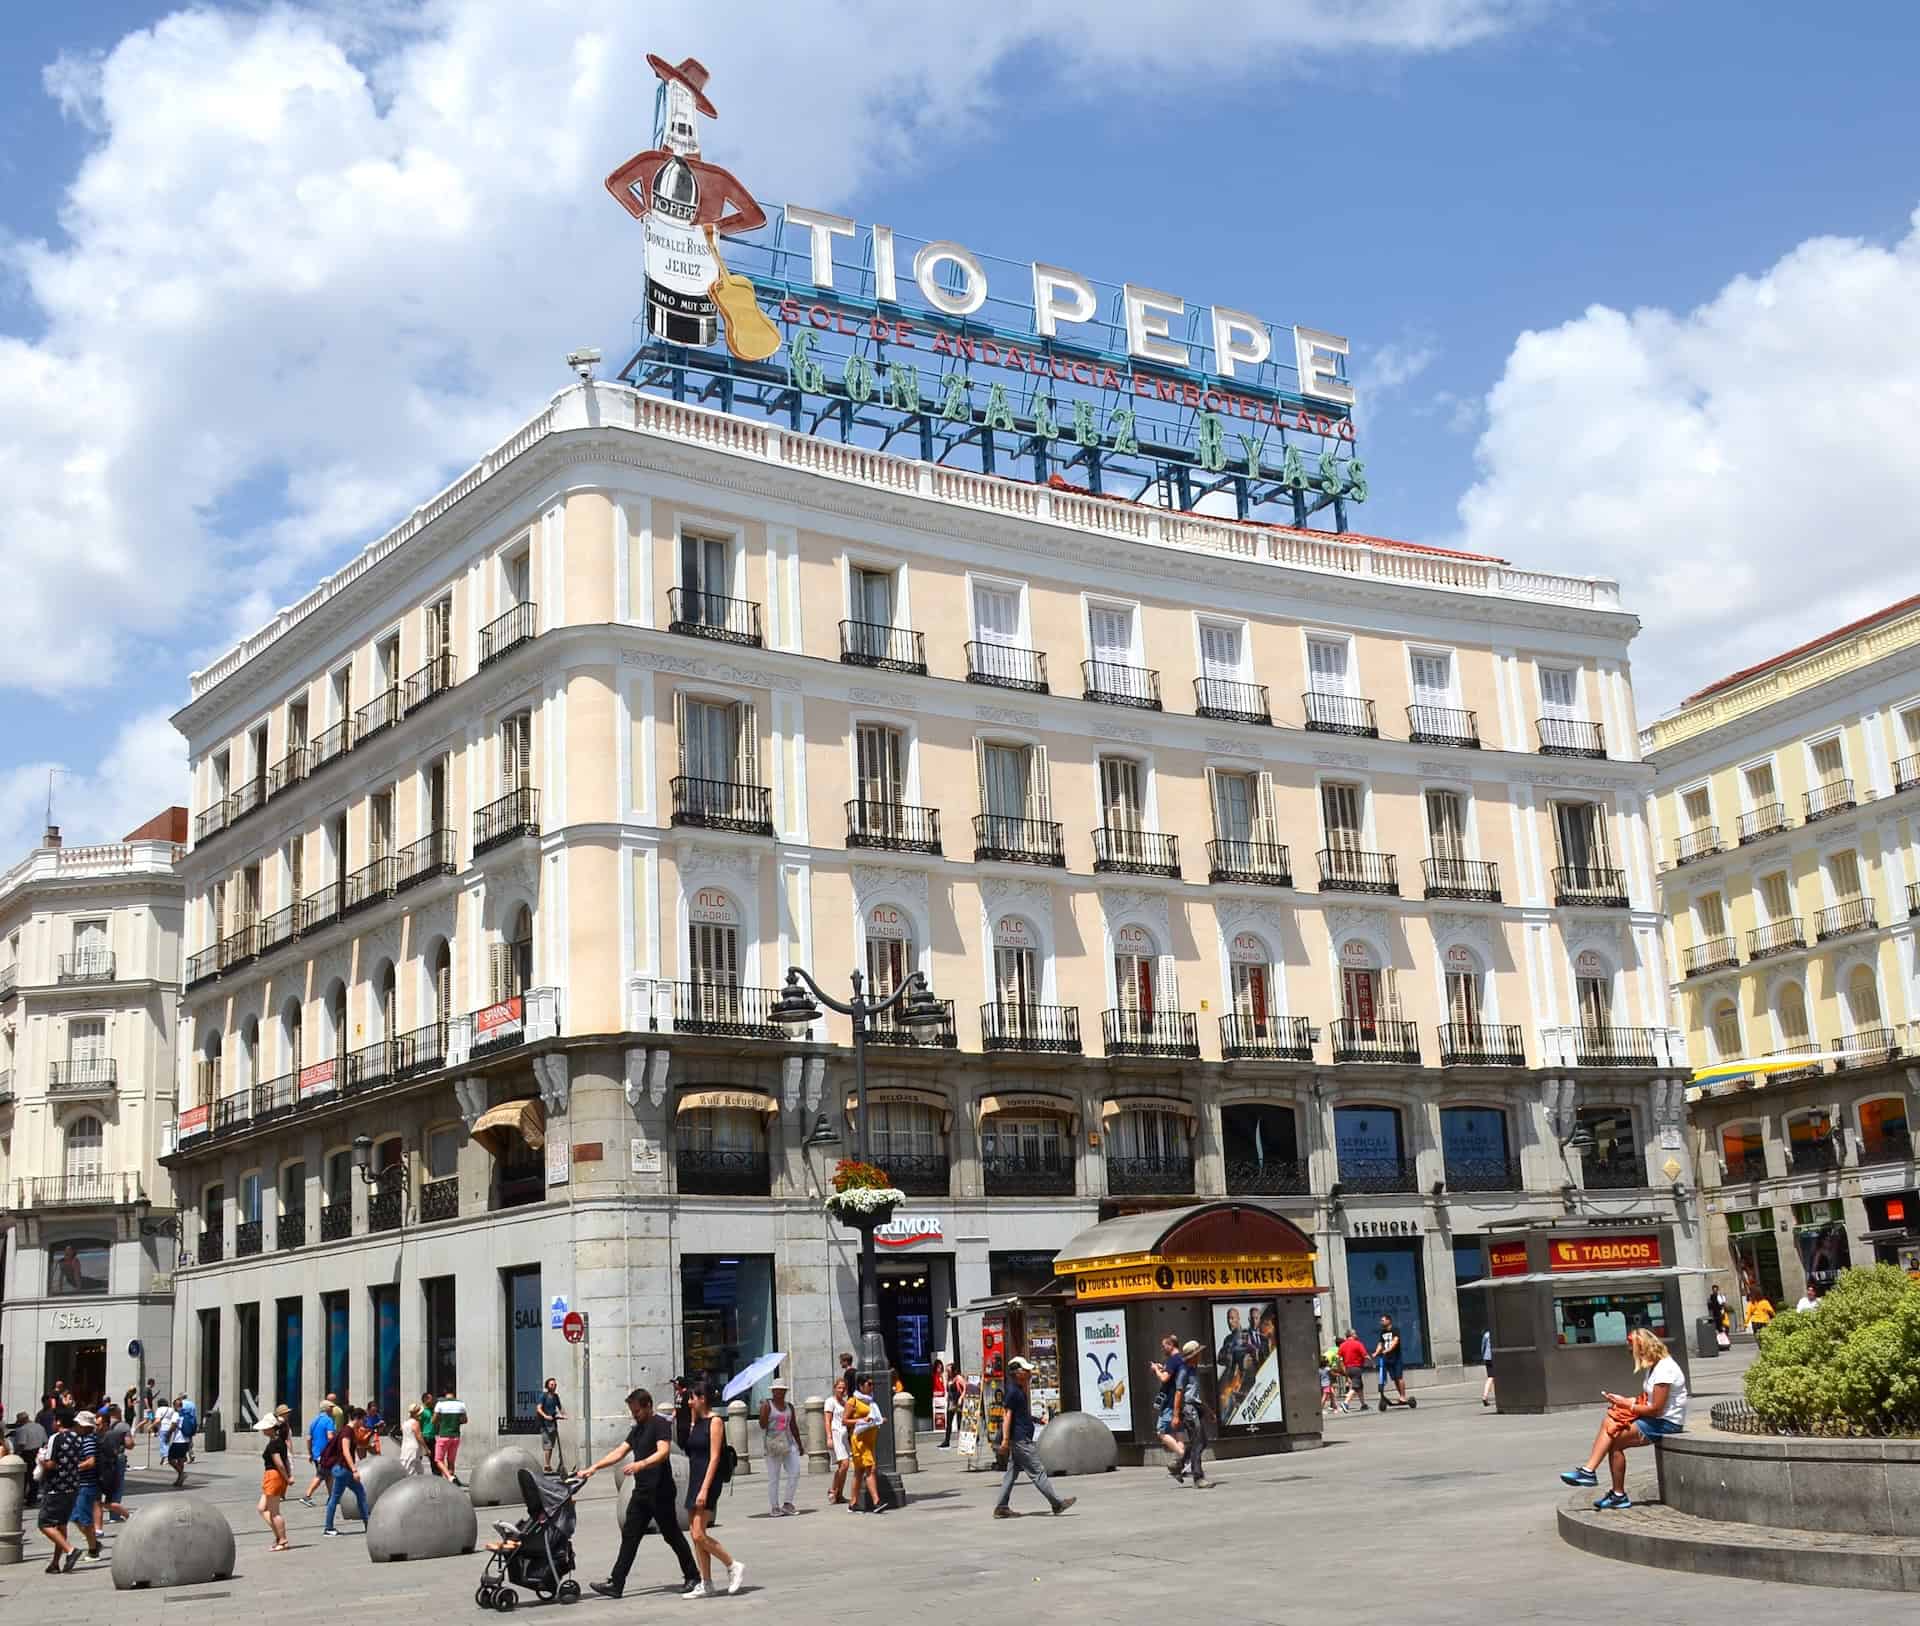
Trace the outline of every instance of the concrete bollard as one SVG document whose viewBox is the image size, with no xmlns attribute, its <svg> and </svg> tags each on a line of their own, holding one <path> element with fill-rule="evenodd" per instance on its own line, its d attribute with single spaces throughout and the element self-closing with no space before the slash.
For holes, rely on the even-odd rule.
<svg viewBox="0 0 1920 1626">
<path fill-rule="evenodd" d="M 830 1474 L 832 1470 L 831 1454 L 827 1439 L 823 1397 L 811 1396 L 804 1400 L 802 1408 L 802 1441 L 807 1458 L 806 1471 L 809 1475 Z"/>
<path fill-rule="evenodd" d="M 902 1475 L 921 1471 L 917 1453 L 915 1398 L 910 1392 L 900 1391 L 893 1396 L 893 1422 L 896 1468 Z"/>
<path fill-rule="evenodd" d="M 366 1543 L 368 1559 L 375 1563 L 402 1562 L 463 1555 L 473 1553 L 478 1541 L 478 1521 L 473 1504 L 460 1489 L 437 1477 L 406 1476 L 383 1492 L 368 1521 Z M 125 1528 L 130 1530 L 140 1523 L 139 1515 Z"/>
<path fill-rule="evenodd" d="M 199 1496 L 171 1495 L 151 1506 L 142 1506 L 116 1539 L 111 1562 L 111 1576 L 116 1590 L 174 1587 L 228 1579 L 234 1572 L 236 1551 L 234 1533 L 221 1510 Z"/>
<path fill-rule="evenodd" d="M 725 1420 L 725 1440 L 737 1453 L 736 1477 L 753 1472 L 749 1453 L 750 1435 L 746 1403 L 742 1400 L 735 1400 L 727 1405 Z"/>
<path fill-rule="evenodd" d="M 407 1476 L 393 1454 L 387 1453 L 363 1459 L 360 1464 L 361 1485 L 370 1511 L 383 1491 Z M 342 1501 L 341 1511 L 344 1515 L 350 1508 L 357 1514 L 357 1507 L 350 1497 Z"/>
<path fill-rule="evenodd" d="M 16 1454 L 10 1454 L 0 1461 L 0 1565 L 19 1564 L 23 1557 L 23 1525 L 25 1490 L 29 1466 L 26 1459 Z"/>
<path fill-rule="evenodd" d="M 528 1450 L 518 1445 L 507 1445 L 488 1452 L 470 1476 L 469 1494 L 474 1507 L 504 1507 L 521 1508 L 523 1504 L 518 1477 L 520 1470 L 526 1469 L 538 1477 L 541 1472 L 539 1459 Z"/>
</svg>

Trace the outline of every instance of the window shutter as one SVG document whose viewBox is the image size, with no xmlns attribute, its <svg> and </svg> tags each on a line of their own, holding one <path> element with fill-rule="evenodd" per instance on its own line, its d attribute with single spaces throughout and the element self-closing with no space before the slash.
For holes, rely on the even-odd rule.
<svg viewBox="0 0 1920 1626">
<path fill-rule="evenodd" d="M 489 945 L 489 1004 L 495 1004 L 506 998 L 511 971 L 509 946 L 503 942 Z"/>
<path fill-rule="evenodd" d="M 978 804 L 982 814 L 991 814 L 998 811 L 991 802 L 989 791 L 988 746 L 986 741 L 976 736 L 975 747 Z"/>
<path fill-rule="evenodd" d="M 683 691 L 675 690 L 673 694 L 673 716 L 677 750 L 678 774 L 683 777 L 688 776 L 688 721 L 687 700 Z"/>
<path fill-rule="evenodd" d="M 1231 681 L 1239 678 L 1241 670 L 1241 630 L 1237 626 L 1203 623 L 1200 630 L 1202 677 Z"/>
<path fill-rule="evenodd" d="M 1347 647 L 1345 643 L 1328 640 L 1310 640 L 1308 645 L 1310 688 L 1316 692 L 1337 695 L 1345 694 L 1347 685 Z"/>
<path fill-rule="evenodd" d="M 1385 968 L 1379 974 L 1381 993 L 1381 1016 L 1385 1021 L 1400 1021 L 1400 1007 L 1397 990 L 1396 974 L 1392 968 Z"/>
<path fill-rule="evenodd" d="M 1221 786 L 1219 772 L 1210 765 L 1205 769 L 1208 799 L 1215 839 L 1228 839 L 1228 831 L 1222 816 Z"/>
<path fill-rule="evenodd" d="M 1172 954 L 1161 954 L 1157 959 L 1154 984 L 1155 1009 L 1176 1011 L 1180 1008 L 1176 960 Z"/>
<path fill-rule="evenodd" d="M 1267 843 L 1277 843 L 1279 838 L 1272 777 L 1270 773 L 1260 772 L 1256 779 L 1256 813 L 1255 840 Z"/>
<path fill-rule="evenodd" d="M 1050 789 L 1047 753 L 1043 746 L 1035 745 L 1029 749 L 1029 780 L 1027 790 L 1031 811 L 1028 816 L 1038 820 L 1050 819 Z"/>
<path fill-rule="evenodd" d="M 737 732 L 736 745 L 739 783 L 749 785 L 759 784 L 757 721 L 754 707 L 744 703 L 736 708 L 735 717 Z"/>
</svg>

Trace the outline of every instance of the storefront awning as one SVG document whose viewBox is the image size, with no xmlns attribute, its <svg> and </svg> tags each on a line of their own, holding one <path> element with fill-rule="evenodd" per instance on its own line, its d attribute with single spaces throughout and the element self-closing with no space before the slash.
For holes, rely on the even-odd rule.
<svg viewBox="0 0 1920 1626">
<path fill-rule="evenodd" d="M 507 1150 L 507 1137 L 519 1137 L 531 1150 L 538 1151 L 544 1147 L 544 1107 L 538 1099 L 520 1099 L 501 1103 L 484 1112 L 472 1127 L 471 1138 L 485 1148 L 497 1160 L 503 1160 Z"/>
<path fill-rule="evenodd" d="M 940 1114 L 943 1129 L 951 1130 L 953 1106 L 950 1100 L 940 1091 L 909 1086 L 885 1085 L 868 1087 L 868 1105 L 915 1105 L 924 1107 Z M 846 1096 L 845 1109 L 849 1122 L 857 1115 L 858 1093 L 850 1090 Z"/>
<path fill-rule="evenodd" d="M 1675 1266 L 1671 1267 L 1597 1271 L 1591 1270 L 1530 1273 L 1497 1277 L 1484 1277 L 1457 1283 L 1458 1290 L 1493 1289 L 1552 1283 L 1571 1288 L 1641 1284 L 1678 1278 L 1687 1275 L 1714 1275 L 1715 1271 L 1707 1267 Z"/>
<path fill-rule="evenodd" d="M 1102 1123 L 1109 1123 L 1124 1113 L 1132 1111 L 1161 1112 L 1185 1117 L 1190 1124 L 1197 1121 L 1197 1108 L 1193 1103 L 1175 1098 L 1145 1095 L 1128 1095 L 1108 1098 L 1102 1105 Z"/>
<path fill-rule="evenodd" d="M 1859 1234 L 1858 1240 L 1871 1245 L 1893 1245 L 1905 1242 L 1920 1242 L 1920 1235 L 1901 1227 L 1873 1229 Z"/>
<path fill-rule="evenodd" d="M 979 1116 L 984 1117 L 1005 1113 L 1027 1115 L 1051 1115 L 1072 1119 L 1078 1116 L 1077 1102 L 1068 1096 L 1031 1092 L 1003 1092 L 984 1095 L 979 1099 Z"/>
<path fill-rule="evenodd" d="M 775 1097 L 754 1091 L 714 1089 L 690 1091 L 681 1095 L 676 1102 L 676 1115 L 696 1110 L 727 1110 L 756 1112 L 767 1116 L 778 1113 L 779 1103 Z"/>
</svg>

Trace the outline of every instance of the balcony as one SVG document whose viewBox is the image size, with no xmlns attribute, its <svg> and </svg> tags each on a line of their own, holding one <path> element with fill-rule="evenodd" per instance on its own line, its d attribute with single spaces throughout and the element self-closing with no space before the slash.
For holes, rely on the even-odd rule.
<svg viewBox="0 0 1920 1626">
<path fill-rule="evenodd" d="M 1783 803 L 1774 801 L 1762 805 L 1740 816 L 1738 823 L 1738 843 L 1743 846 L 1791 828 Z"/>
<path fill-rule="evenodd" d="M 1769 1178 L 1765 1153 L 1762 1148 L 1743 1152 L 1737 1159 L 1723 1159 L 1727 1183 L 1755 1183 Z"/>
<path fill-rule="evenodd" d="M 307 775 L 311 776 L 327 766 L 339 760 L 352 749 L 355 742 L 352 719 L 343 719 L 315 735 L 305 750 Z"/>
<path fill-rule="evenodd" d="M 1331 847 L 1319 851 L 1320 891 L 1345 891 L 1398 896 L 1397 861 L 1394 855 L 1368 852 L 1346 847 Z"/>
<path fill-rule="evenodd" d="M 457 1175 L 423 1182 L 420 1193 L 420 1220 L 425 1223 L 458 1218 L 460 1199 L 460 1183 Z"/>
<path fill-rule="evenodd" d="M 1291 888 L 1294 884 L 1290 862 L 1290 850 L 1285 844 L 1238 839 L 1218 839 L 1208 842 L 1209 881 L 1214 884 L 1235 884 Z"/>
<path fill-rule="evenodd" d="M 514 790 L 481 808 L 474 816 L 473 855 L 476 859 L 488 851 L 522 838 L 536 838 L 540 835 L 539 814 L 539 792 L 531 787 L 523 787 Z"/>
<path fill-rule="evenodd" d="M 253 1096 L 251 1089 L 242 1089 L 220 1096 L 212 1105 L 212 1132 L 217 1136 L 233 1133 L 249 1127 L 252 1121 Z"/>
<path fill-rule="evenodd" d="M 1777 1046 L 1772 1053 L 1777 1056 L 1805 1057 L 1805 1065 L 1772 1075 L 1767 1083 L 1775 1085 L 1820 1076 L 1824 1070 L 1823 1060 L 1824 1054 L 1816 1041 L 1804 1041 L 1794 1044 Z"/>
<path fill-rule="evenodd" d="M 344 917 L 378 904 L 396 895 L 402 871 L 401 859 L 396 853 L 375 858 L 371 863 L 347 877 L 341 912 Z"/>
<path fill-rule="evenodd" d="M 1369 1023 L 1341 1017 L 1331 1024 L 1333 1060 L 1337 1063 L 1376 1063 L 1419 1066 L 1421 1059 L 1416 1025 L 1410 1021 L 1377 1019 Z"/>
<path fill-rule="evenodd" d="M 1913 754 L 1895 761 L 1893 772 L 1895 795 L 1920 787 L 1920 754 Z"/>
<path fill-rule="evenodd" d="M 260 775 L 241 784 L 229 797 L 228 814 L 228 824 L 232 825 L 264 806 L 268 798 L 267 782 L 264 771 Z"/>
<path fill-rule="evenodd" d="M 344 1094 L 356 1094 L 380 1088 L 391 1080 L 392 1047 L 383 1039 L 349 1052 L 346 1057 Z"/>
<path fill-rule="evenodd" d="M 397 1188 L 378 1190 L 368 1197 L 368 1230 L 370 1234 L 397 1231 L 403 1226 L 405 1211 L 405 1194 Z"/>
<path fill-rule="evenodd" d="M 675 1153 L 679 1192 L 685 1195 L 764 1197 L 770 1194 L 770 1170 L 768 1156 L 764 1148 L 681 1148 Z"/>
<path fill-rule="evenodd" d="M 257 923 L 243 921 L 218 945 L 222 974 L 242 968 L 257 959 L 259 952 L 259 932 Z"/>
<path fill-rule="evenodd" d="M 263 955 L 295 938 L 298 908 L 293 904 L 261 918 L 255 925 L 256 952 Z"/>
<path fill-rule="evenodd" d="M 1717 824 L 1706 824 L 1681 834 L 1677 839 L 1675 851 L 1675 867 L 1681 867 L 1721 852 L 1723 848 Z"/>
<path fill-rule="evenodd" d="M 253 1086 L 251 1092 L 251 1122 L 258 1124 L 289 1115 L 295 1110 L 298 1104 L 298 1074 L 289 1073 Z"/>
<path fill-rule="evenodd" d="M 352 1235 L 352 1205 L 350 1199 L 323 1205 L 320 1211 L 320 1241 L 325 1242 L 346 1239 Z"/>
<path fill-rule="evenodd" d="M 1271 726 L 1272 718 L 1268 685 L 1215 677 L 1201 677 L 1194 680 L 1197 717 Z"/>
<path fill-rule="evenodd" d="M 1802 950 L 1808 945 L 1802 922 L 1799 917 L 1787 917 L 1749 930 L 1747 937 L 1747 951 L 1749 960 L 1758 960 Z"/>
<path fill-rule="evenodd" d="M 1313 1031 L 1308 1018 L 1236 1013 L 1219 1017 L 1219 1036 L 1222 1057 L 1227 1060 L 1288 1061 L 1312 1061 Z"/>
<path fill-rule="evenodd" d="M 217 799 L 205 810 L 196 816 L 194 822 L 194 840 L 196 845 L 225 829 L 229 821 L 229 801 L 224 795 Z"/>
<path fill-rule="evenodd" d="M 1105 825 L 1092 833 L 1095 854 L 1094 873 L 1130 873 L 1178 879 L 1180 871 L 1177 836 L 1122 826 Z"/>
<path fill-rule="evenodd" d="M 1306 731 L 1357 737 L 1379 738 L 1374 701 L 1369 699 L 1309 689 L 1302 697 Z"/>
<path fill-rule="evenodd" d="M 453 1067 L 559 1035 L 559 989 L 549 986 L 530 988 L 453 1019 L 449 1024 L 444 1061 Z"/>
<path fill-rule="evenodd" d="M 95 1173 L 17 1179 L 12 1182 L 13 1196 L 9 1205 L 15 1211 L 49 1208 L 98 1208 L 127 1206 L 145 1199 L 140 1176 L 135 1173 Z"/>
<path fill-rule="evenodd" d="M 307 748 L 303 745 L 294 748 L 269 770 L 267 782 L 267 792 L 270 799 L 304 780 L 307 775 Z"/>
<path fill-rule="evenodd" d="M 432 700 L 455 686 L 456 678 L 454 657 L 451 652 L 443 652 L 429 660 L 424 666 L 405 679 L 401 689 L 404 714 L 410 716 Z"/>
<path fill-rule="evenodd" d="M 764 836 L 774 835 L 770 787 L 734 781 L 678 776 L 671 780 L 672 824 Z"/>
<path fill-rule="evenodd" d="M 760 608 L 757 602 L 683 587 L 669 589 L 669 632 L 750 647 L 761 647 L 763 643 Z"/>
<path fill-rule="evenodd" d="M 928 669 L 924 649 L 924 634 L 914 630 L 869 622 L 844 620 L 839 623 L 842 662 L 849 665 L 926 676 Z"/>
<path fill-rule="evenodd" d="M 1429 901 L 1438 899 L 1495 902 L 1502 901 L 1497 865 L 1493 862 L 1446 858 L 1430 858 L 1422 861 L 1424 895 Z"/>
<path fill-rule="evenodd" d="M 1106 1054 L 1111 1057 L 1144 1057 L 1197 1058 L 1200 1054 L 1196 1015 L 1190 1012 L 1174 1011 L 1147 1011 L 1125 1007 L 1106 1010 L 1103 1014 L 1103 1041 Z"/>
<path fill-rule="evenodd" d="M 951 1000 L 939 1001 L 944 1016 L 940 1026 L 925 1033 L 918 1033 L 901 1021 L 899 1008 L 872 1019 L 868 1029 L 869 1042 L 878 1045 L 930 1049 L 955 1049 L 958 1042 L 955 1021 L 955 1002 Z"/>
<path fill-rule="evenodd" d="M 1448 1023 L 1439 1027 L 1441 1066 L 1522 1067 L 1526 1065 L 1521 1027 L 1512 1024 Z"/>
<path fill-rule="evenodd" d="M 332 923 L 339 918 L 341 902 L 341 888 L 337 885 L 329 885 L 300 900 L 298 906 L 298 925 L 296 935 L 302 936 Z"/>
<path fill-rule="evenodd" d="M 255 1221 L 236 1225 L 234 1255 L 237 1259 L 258 1256 L 263 1250 L 263 1226 L 261 1222 Z"/>
<path fill-rule="evenodd" d="M 1072 1196 L 1076 1188 L 1071 1149 L 1059 1155 L 1007 1153 L 988 1153 L 980 1159 L 986 1196 Z"/>
<path fill-rule="evenodd" d="M 1879 1026 L 1857 1031 L 1848 1038 L 1833 1041 L 1833 1050 L 1846 1054 L 1837 1054 L 1834 1059 L 1836 1072 L 1884 1065 L 1898 1058 L 1902 1050 L 1899 1032 L 1894 1028 Z"/>
<path fill-rule="evenodd" d="M 780 994 L 776 988 L 748 987 L 720 981 L 688 981 L 673 983 L 673 1024 L 676 1032 L 746 1039 L 777 1041 L 787 1037 L 786 1030 L 769 1015 Z"/>
<path fill-rule="evenodd" d="M 354 720 L 357 743 L 364 744 L 369 738 L 397 724 L 402 716 L 401 689 L 396 682 L 379 693 L 371 700 L 356 711 Z"/>
<path fill-rule="evenodd" d="M 1877 923 L 1874 905 L 1871 899 L 1856 896 L 1819 912 L 1816 918 L 1816 941 L 1823 941 L 1877 929 Z"/>
<path fill-rule="evenodd" d="M 994 1052 L 1017 1052 L 1076 1055 L 1083 1052 L 1078 1007 L 1008 1002 L 984 1003 L 979 1009 L 983 1051 Z"/>
<path fill-rule="evenodd" d="M 1310 1166 L 1306 1159 L 1240 1158 L 1228 1156 L 1225 1166 L 1225 1189 L 1228 1196 L 1309 1196 L 1312 1192 Z"/>
<path fill-rule="evenodd" d="M 951 1177 L 950 1161 L 946 1153 L 909 1153 L 888 1152 L 876 1154 L 876 1161 L 885 1169 L 892 1184 L 910 1197 L 927 1197 L 945 1199 L 950 1195 Z"/>
<path fill-rule="evenodd" d="M 849 848 L 875 849 L 938 855 L 942 852 L 939 810 L 884 800 L 857 799 L 846 802 L 847 831 L 846 844 Z"/>
<path fill-rule="evenodd" d="M 1638 1028 L 1578 1025 L 1561 1031 L 1570 1045 L 1572 1064 L 1583 1067 L 1616 1067 L 1647 1068 L 1674 1065 L 1685 1058 L 1677 1057 L 1672 1031 L 1664 1028 Z"/>
<path fill-rule="evenodd" d="M 1419 1189 L 1417 1167 L 1414 1158 L 1402 1157 L 1353 1158 L 1341 1157 L 1336 1178 L 1341 1196 L 1414 1193 Z"/>
<path fill-rule="evenodd" d="M 1574 758 L 1603 759 L 1607 756 L 1603 728 L 1601 724 L 1564 718 L 1538 718 L 1536 724 L 1540 754 Z"/>
<path fill-rule="evenodd" d="M 1630 902 L 1626 888 L 1624 872 L 1615 868 L 1587 865 L 1558 866 L 1552 870 L 1556 905 L 1562 907 L 1628 908 Z"/>
<path fill-rule="evenodd" d="M 976 843 L 974 856 L 976 861 L 996 861 L 1065 868 L 1062 827 L 1058 822 L 1014 817 L 1000 814 L 979 814 L 973 820 Z"/>
<path fill-rule="evenodd" d="M 1406 708 L 1410 743 L 1479 749 L 1482 743 L 1477 730 L 1477 715 L 1474 711 L 1428 705 L 1412 705 Z"/>
<path fill-rule="evenodd" d="M 1732 936 L 1722 936 L 1692 946 L 1685 950 L 1683 958 L 1684 974 L 1688 978 L 1738 966 L 1739 956 L 1736 941 Z"/>
<path fill-rule="evenodd" d="M 306 1239 L 306 1223 L 304 1211 L 300 1213 L 282 1212 L 278 1218 L 276 1240 L 277 1251 L 292 1251 L 304 1246 Z"/>
<path fill-rule="evenodd" d="M 110 1096 L 117 1090 L 117 1062 L 109 1057 L 51 1063 L 47 1093 L 52 1097 L 65 1099 Z"/>
<path fill-rule="evenodd" d="M 1099 660 L 1082 661 L 1083 700 L 1128 708 L 1158 711 L 1162 709 L 1159 674 L 1157 670 Z"/>
<path fill-rule="evenodd" d="M 403 891 L 436 877 L 454 876 L 457 872 L 454 830 L 439 829 L 402 848 L 397 855 L 399 870 L 396 885 L 397 891 Z"/>
<path fill-rule="evenodd" d="M 1841 1161 L 1838 1141 L 1831 1133 L 1791 1142 L 1788 1149 L 1788 1161 L 1790 1172 L 1798 1174 L 1827 1174 L 1839 1170 Z"/>
<path fill-rule="evenodd" d="M 103 950 L 85 950 L 57 957 L 56 980 L 59 985 L 76 985 L 110 983 L 115 979 L 115 955 Z"/>
<path fill-rule="evenodd" d="M 397 1036 L 392 1041 L 389 1065 L 392 1077 L 398 1082 L 443 1069 L 445 1065 L 448 1031 L 448 1023 L 435 1022 Z"/>
<path fill-rule="evenodd" d="M 1849 777 L 1830 781 L 1807 791 L 1804 795 L 1805 822 L 1810 823 L 1849 811 L 1856 806 L 1853 782 Z"/>
<path fill-rule="evenodd" d="M 1860 1143 L 1859 1162 L 1862 1166 L 1883 1165 L 1914 1162 L 1913 1140 L 1909 1129 L 1889 1129 L 1878 1135 L 1863 1137 Z"/>
<path fill-rule="evenodd" d="M 1516 1192 L 1524 1189 L 1520 1159 L 1510 1155 L 1502 1158 L 1446 1159 L 1444 1182 L 1448 1192 L 1458 1194 Z"/>
<path fill-rule="evenodd" d="M 534 603 L 524 603 L 515 606 L 498 618 L 480 629 L 478 636 L 478 664 L 482 668 L 504 657 L 515 649 L 534 640 L 538 632 L 538 606 Z"/>
<path fill-rule="evenodd" d="M 1045 655 L 1041 652 L 1013 646 L 974 640 L 964 644 L 967 667 L 966 681 L 970 683 L 1040 693 L 1049 692 Z"/>
<path fill-rule="evenodd" d="M 1192 1157 L 1166 1156 L 1131 1157 L 1110 1155 L 1105 1160 L 1107 1188 L 1110 1195 L 1192 1195 L 1194 1191 L 1194 1161 Z"/>
<path fill-rule="evenodd" d="M 206 1226 L 201 1232 L 197 1259 L 200 1264 L 214 1264 L 222 1262 L 226 1256 L 222 1222 L 219 1216 L 209 1216 Z"/>
</svg>

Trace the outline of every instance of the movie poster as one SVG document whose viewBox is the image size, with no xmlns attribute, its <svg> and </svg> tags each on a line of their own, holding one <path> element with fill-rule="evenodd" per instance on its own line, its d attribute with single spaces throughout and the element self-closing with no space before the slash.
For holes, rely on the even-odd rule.
<svg viewBox="0 0 1920 1626">
<path fill-rule="evenodd" d="M 1242 1426 L 1282 1422 L 1283 1418 L 1277 1339 L 1277 1302 L 1256 1300 L 1212 1304 L 1217 1411 L 1222 1426 Z"/>
<path fill-rule="evenodd" d="M 1128 1374 L 1125 1309 L 1116 1308 L 1076 1312 L 1076 1343 L 1080 1364 L 1079 1371 L 1081 1410 L 1099 1419 L 1112 1433 L 1129 1433 L 1132 1428 L 1131 1407 L 1127 1404 Z"/>
</svg>

